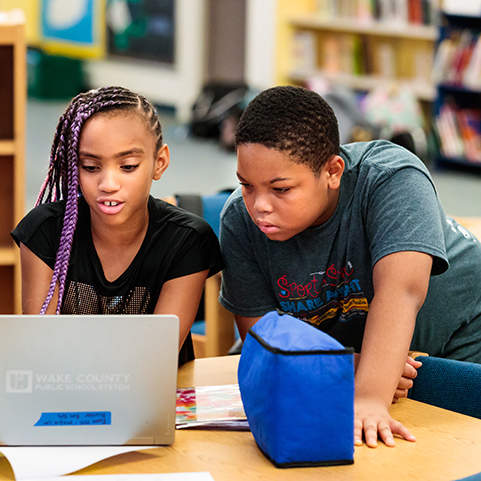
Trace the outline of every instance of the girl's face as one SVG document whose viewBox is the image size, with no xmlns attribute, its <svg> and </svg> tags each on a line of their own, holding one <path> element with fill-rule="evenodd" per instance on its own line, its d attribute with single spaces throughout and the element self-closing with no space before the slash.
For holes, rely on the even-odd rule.
<svg viewBox="0 0 481 481">
<path fill-rule="evenodd" d="M 253 221 L 270 240 L 285 241 L 310 227 L 323 224 L 334 214 L 338 202 L 340 182 L 344 167 L 344 163 L 341 157 L 335 156 L 323 166 L 319 175 L 315 175 L 308 166 L 294 162 L 288 154 L 255 143 L 239 145 L 237 149 L 237 175 L 242 186 L 242 195 L 248 212 Z"/>
<path fill-rule="evenodd" d="M 82 129 L 79 144 L 79 181 L 81 190 L 86 201 L 90 207 L 92 222 L 99 222 L 113 226 L 130 225 L 135 221 L 144 222 L 148 217 L 147 203 L 150 192 L 152 181 L 160 179 L 169 163 L 169 150 L 165 143 L 157 152 L 155 146 L 156 140 L 141 117 L 130 112 L 110 112 L 96 114 L 85 123 Z"/>
</svg>

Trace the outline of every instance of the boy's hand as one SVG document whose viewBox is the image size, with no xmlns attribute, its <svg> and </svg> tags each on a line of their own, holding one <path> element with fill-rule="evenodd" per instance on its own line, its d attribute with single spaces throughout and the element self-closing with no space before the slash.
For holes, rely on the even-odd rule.
<svg viewBox="0 0 481 481">
<path fill-rule="evenodd" d="M 354 439 L 355 446 L 362 445 L 363 432 L 366 444 L 370 447 L 377 447 L 377 441 L 379 436 L 385 444 L 390 447 L 395 446 L 394 435 L 398 435 L 409 441 L 415 441 L 414 436 L 399 422 L 394 420 L 389 414 L 388 410 L 382 403 L 372 399 L 356 399 L 355 404 Z"/>
<path fill-rule="evenodd" d="M 403 372 L 395 392 L 393 399 L 393 403 L 397 402 L 399 398 L 407 397 L 408 391 L 413 385 L 413 381 L 417 375 L 417 369 L 422 366 L 422 362 L 416 361 L 410 356 L 408 356 L 404 367 Z"/>
</svg>

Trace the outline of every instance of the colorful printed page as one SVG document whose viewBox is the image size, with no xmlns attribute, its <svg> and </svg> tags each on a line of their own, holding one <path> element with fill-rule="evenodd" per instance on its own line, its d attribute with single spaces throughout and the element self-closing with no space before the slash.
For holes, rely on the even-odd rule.
<svg viewBox="0 0 481 481">
<path fill-rule="evenodd" d="M 202 386 L 177 389 L 176 425 L 176 429 L 191 428 L 237 430 L 249 430 L 249 427 L 242 403 L 238 384 L 231 385 L 209 386 Z"/>
</svg>

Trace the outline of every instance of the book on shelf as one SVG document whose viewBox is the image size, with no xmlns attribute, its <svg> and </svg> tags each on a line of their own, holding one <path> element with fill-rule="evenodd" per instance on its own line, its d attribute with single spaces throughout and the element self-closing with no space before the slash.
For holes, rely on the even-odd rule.
<svg viewBox="0 0 481 481">
<path fill-rule="evenodd" d="M 461 138 L 463 143 L 465 154 L 468 160 L 472 162 L 481 162 L 481 110 L 465 109 L 459 109 L 456 114 Z"/>
<path fill-rule="evenodd" d="M 371 23 L 374 21 L 404 25 L 410 24 L 427 25 L 434 25 L 436 20 L 436 15 L 439 9 L 439 0 L 317 0 L 317 13 L 321 18 L 336 19 L 340 18 L 357 20 L 363 23 Z"/>
<path fill-rule="evenodd" d="M 292 64 L 295 70 L 308 71 L 315 69 L 317 62 L 317 42 L 315 34 L 313 32 L 305 31 L 296 31 L 293 36 L 292 55 Z"/>
<path fill-rule="evenodd" d="M 463 78 L 463 82 L 466 87 L 475 90 L 481 90 L 481 34 L 478 34 L 475 40 L 471 51 L 471 55 L 470 60 L 465 69 Z"/>
<path fill-rule="evenodd" d="M 414 60 L 413 64 L 414 68 L 414 73 L 413 80 L 418 81 L 424 83 L 429 83 L 431 79 L 431 75 L 433 67 L 433 58 L 431 50 L 423 49 L 417 49 L 414 53 Z"/>
<path fill-rule="evenodd" d="M 176 429 L 186 429 L 190 428 L 205 429 L 239 430 L 249 430 L 249 427 L 241 398 L 238 384 L 231 384 L 229 385 L 186 387 L 177 389 L 176 416 Z"/>
<path fill-rule="evenodd" d="M 387 79 L 392 79 L 396 78 L 395 52 L 392 44 L 388 43 L 382 43 L 377 46 L 374 52 L 375 58 L 375 73 L 381 77 Z"/>
<path fill-rule="evenodd" d="M 328 74 L 335 74 L 362 75 L 370 72 L 365 61 L 366 55 L 366 40 L 362 37 L 350 35 L 327 35 L 322 44 L 322 60 L 321 69 Z"/>
<path fill-rule="evenodd" d="M 468 29 L 455 29 L 445 38 L 441 40 L 436 51 L 433 64 L 433 79 L 435 83 L 453 85 L 476 90 L 481 88 L 481 34 L 477 34 Z"/>
<path fill-rule="evenodd" d="M 481 109 L 462 109 L 457 106 L 450 103 L 445 103 L 439 108 L 439 113 L 436 117 L 435 122 L 441 149 L 443 156 L 447 158 L 465 158 L 470 162 L 477 163 L 481 163 Z"/>
<path fill-rule="evenodd" d="M 408 0 L 408 9 L 407 7 L 408 15 L 408 22 L 412 24 L 416 24 L 420 25 L 424 23 L 424 21 L 423 0 Z"/>
</svg>

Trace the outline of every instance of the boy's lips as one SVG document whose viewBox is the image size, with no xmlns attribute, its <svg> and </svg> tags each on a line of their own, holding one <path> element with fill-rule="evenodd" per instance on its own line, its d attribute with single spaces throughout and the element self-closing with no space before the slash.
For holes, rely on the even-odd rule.
<svg viewBox="0 0 481 481">
<path fill-rule="evenodd" d="M 259 228 L 264 234 L 269 235 L 277 233 L 279 231 L 279 227 L 275 225 L 269 223 L 263 222 L 258 222 L 257 224 Z"/>
</svg>

